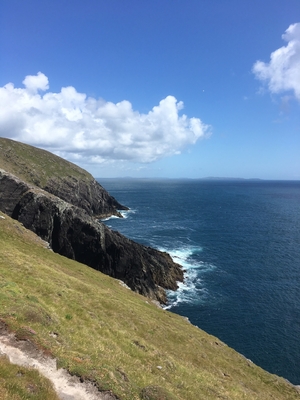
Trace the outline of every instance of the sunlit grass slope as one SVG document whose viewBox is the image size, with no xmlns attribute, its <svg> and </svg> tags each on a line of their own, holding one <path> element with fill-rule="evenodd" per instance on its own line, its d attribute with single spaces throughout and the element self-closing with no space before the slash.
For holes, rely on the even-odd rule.
<svg viewBox="0 0 300 400">
<path fill-rule="evenodd" d="M 0 218 L 0 317 L 20 339 L 29 339 L 57 359 L 57 365 L 85 379 L 95 382 L 100 390 L 112 390 L 121 400 L 146 399 L 150 400 L 249 399 L 300 399 L 297 390 L 283 379 L 264 371 L 218 340 L 187 322 L 184 318 L 158 308 L 145 298 L 121 286 L 119 282 L 83 265 L 58 255 L 43 247 L 42 242 L 32 233 L 24 229 L 19 223 L 0 213 L 5 219 Z"/>
<path fill-rule="evenodd" d="M 44 187 L 50 178 L 56 178 L 59 182 L 65 177 L 72 177 L 86 183 L 92 182 L 93 178 L 89 173 L 76 165 L 65 160 L 47 151 L 19 142 L 4 138 L 0 138 L 0 168 L 1 168 L 17 176 L 27 182 L 42 187 Z"/>
</svg>

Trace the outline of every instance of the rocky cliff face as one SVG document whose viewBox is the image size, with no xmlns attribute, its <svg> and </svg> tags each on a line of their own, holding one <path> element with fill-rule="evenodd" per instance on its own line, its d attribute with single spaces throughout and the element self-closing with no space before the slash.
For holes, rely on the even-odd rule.
<svg viewBox="0 0 300 400">
<path fill-rule="evenodd" d="M 102 218 L 113 215 L 122 216 L 117 210 L 128 210 L 128 208 L 118 203 L 116 199 L 108 194 L 108 193 L 94 178 L 88 182 L 82 181 L 71 176 L 70 177 L 58 178 L 57 177 L 49 178 L 46 184 L 41 188 L 76 206 L 85 210 L 90 215 Z"/>
<path fill-rule="evenodd" d="M 0 168 L 9 172 L 26 182 L 45 190 L 50 193 L 55 195 L 71 204 L 83 209 L 90 215 L 100 217 L 115 215 L 121 216 L 118 210 L 127 210 L 128 208 L 122 205 L 103 188 L 88 172 L 77 166 L 49 152 L 18 142 L 4 138 L 0 138 Z"/>
<path fill-rule="evenodd" d="M 177 290 L 177 281 L 183 281 L 183 272 L 180 266 L 172 261 L 171 257 L 167 254 L 133 242 L 117 232 L 111 230 L 91 216 L 93 212 L 89 212 L 83 207 L 71 204 L 57 196 L 28 183 L 4 170 L 0 170 L 0 210 L 20 221 L 27 228 L 35 232 L 43 239 L 47 241 L 55 252 L 83 263 L 95 269 L 125 282 L 131 289 L 162 303 L 166 302 L 165 289 Z M 78 205 L 85 201 L 78 196 Z M 63 185 L 55 192 L 59 193 L 63 191 Z"/>
</svg>

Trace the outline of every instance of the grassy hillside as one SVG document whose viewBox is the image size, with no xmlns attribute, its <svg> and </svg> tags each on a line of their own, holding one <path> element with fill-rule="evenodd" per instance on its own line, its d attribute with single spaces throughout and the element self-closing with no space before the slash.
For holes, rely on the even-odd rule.
<svg viewBox="0 0 300 400">
<path fill-rule="evenodd" d="M 37 370 L 18 366 L 10 364 L 8 358 L 4 356 L 0 356 L 0 399 L 3 400 L 42 400 L 59 400 L 49 380 L 48 380 L 41 376 Z"/>
<path fill-rule="evenodd" d="M 10 172 L 29 183 L 44 187 L 50 177 L 59 179 L 71 176 L 83 182 L 89 182 L 93 180 L 93 177 L 88 172 L 73 164 L 47 151 L 5 138 L 0 138 L 0 168 Z"/>
<path fill-rule="evenodd" d="M 283 379 L 264 371 L 214 337 L 189 324 L 184 318 L 158 308 L 145 298 L 123 287 L 119 282 L 76 262 L 60 256 L 45 248 L 39 238 L 5 215 L 5 219 L 0 218 L 0 318 L 21 339 L 30 339 L 40 348 L 57 358 L 57 364 L 84 379 L 94 381 L 101 390 L 111 390 L 121 399 L 175 400 L 224 399 L 299 399 L 299 392 Z"/>
</svg>

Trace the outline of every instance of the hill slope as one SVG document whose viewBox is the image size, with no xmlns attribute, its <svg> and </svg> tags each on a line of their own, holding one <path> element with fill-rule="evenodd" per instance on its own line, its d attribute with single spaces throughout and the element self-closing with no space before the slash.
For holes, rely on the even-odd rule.
<svg viewBox="0 0 300 400">
<path fill-rule="evenodd" d="M 32 184 L 70 203 L 83 209 L 91 215 L 101 217 L 112 215 L 120 215 L 117 210 L 127 210 L 128 208 L 118 203 L 116 199 L 109 195 L 105 189 L 86 171 L 79 167 L 47 151 L 15 141 L 5 138 L 0 138 L 0 168 L 15 175 L 27 183 Z"/>
<path fill-rule="evenodd" d="M 184 318 L 158 308 L 141 296 L 123 287 L 118 281 L 74 261 L 58 255 L 47 249 L 40 239 L 17 222 L 0 212 L 0 320 L 21 340 L 28 340 L 57 359 L 57 365 L 86 380 L 94 382 L 100 390 L 113 392 L 117 398 L 124 400 L 142 399 L 146 400 L 253 399 L 275 400 L 299 399 L 299 391 L 283 379 L 264 371 L 214 337 L 188 323 Z"/>
<path fill-rule="evenodd" d="M 136 243 L 120 234 L 111 230 L 96 218 L 101 209 L 102 215 L 106 209 L 107 214 L 118 213 L 117 209 L 111 206 L 113 200 L 116 208 L 118 203 L 86 172 L 62 159 L 42 150 L 6 139 L 0 139 L 0 210 L 22 223 L 26 228 L 31 230 L 48 242 L 54 251 L 69 258 L 74 259 L 115 278 L 122 280 L 133 290 L 164 303 L 166 302 L 166 294 L 164 289 L 176 290 L 178 281 L 183 281 L 183 272 L 180 266 L 174 262 L 168 254 L 159 251 Z M 77 182 L 75 189 L 70 189 L 73 181 Z"/>
</svg>

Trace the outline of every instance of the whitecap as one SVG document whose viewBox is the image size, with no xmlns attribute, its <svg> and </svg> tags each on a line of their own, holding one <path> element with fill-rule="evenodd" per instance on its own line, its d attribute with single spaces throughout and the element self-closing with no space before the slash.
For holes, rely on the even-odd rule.
<svg viewBox="0 0 300 400">
<path fill-rule="evenodd" d="M 199 255 L 203 250 L 201 247 L 191 246 L 169 251 L 163 248 L 164 251 L 168 251 L 174 261 L 182 266 L 184 270 L 184 282 L 179 282 L 177 291 L 167 291 L 168 303 L 164 308 L 166 309 L 170 309 L 184 303 L 196 304 L 205 302 L 208 296 L 208 292 L 204 284 L 202 277 L 203 274 L 214 269 L 214 265 L 199 260 Z"/>
<path fill-rule="evenodd" d="M 127 219 L 128 218 L 130 214 L 135 214 L 136 212 L 136 210 L 132 209 L 128 209 L 130 210 L 119 210 L 120 213 L 124 219 Z"/>
<path fill-rule="evenodd" d="M 119 219 L 120 217 L 113 215 L 102 219 L 101 218 L 101 222 L 103 222 L 113 219 Z"/>
<path fill-rule="evenodd" d="M 112 215 L 108 217 L 101 219 L 102 223 L 103 222 L 113 219 L 123 219 L 121 218 L 127 219 L 130 213 L 134 213 L 137 211 L 130 209 L 128 210 L 116 210 L 123 216 L 121 217 L 114 215 Z"/>
</svg>

